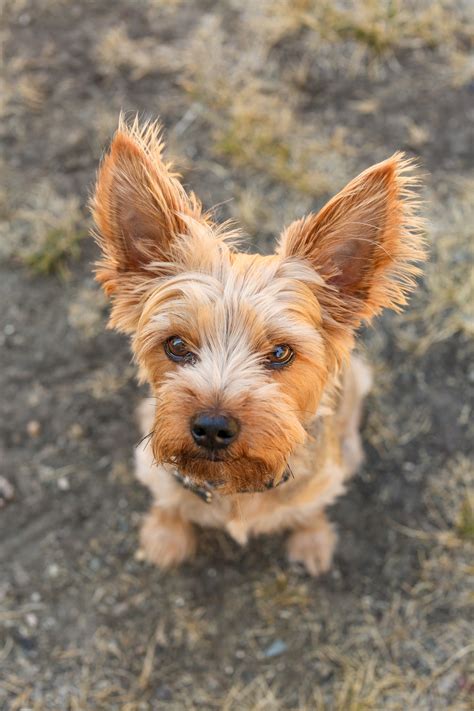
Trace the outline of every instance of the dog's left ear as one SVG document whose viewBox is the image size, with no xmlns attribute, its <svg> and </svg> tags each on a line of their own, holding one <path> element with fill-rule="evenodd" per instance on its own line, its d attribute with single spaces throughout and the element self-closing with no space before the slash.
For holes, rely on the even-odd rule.
<svg viewBox="0 0 474 711">
<path fill-rule="evenodd" d="M 418 180 L 412 175 L 413 163 L 398 152 L 387 160 L 371 167 L 352 181 L 319 212 L 292 223 L 282 234 L 278 251 L 283 256 L 303 259 L 310 262 L 329 287 L 334 299 L 328 298 L 327 303 L 332 305 L 331 318 L 345 326 L 357 327 L 362 320 L 370 321 L 384 306 L 399 310 L 406 302 L 406 296 L 415 286 L 415 277 L 420 271 L 415 263 L 425 258 L 421 233 L 422 222 L 416 214 L 417 201 L 412 189 Z"/>
<path fill-rule="evenodd" d="M 173 247 L 176 240 L 188 232 L 191 221 L 207 222 L 207 216 L 202 214 L 201 205 L 193 194 L 188 195 L 168 164 L 164 162 L 162 154 L 163 144 L 158 123 L 145 123 L 140 125 L 137 119 L 128 126 L 121 118 L 118 129 L 100 167 L 91 206 L 96 229 L 95 237 L 102 251 L 102 258 L 97 264 L 96 277 L 113 302 L 110 325 L 124 331 L 133 331 L 139 315 L 140 289 L 149 282 L 150 277 L 159 276 L 173 258 Z"/>
</svg>

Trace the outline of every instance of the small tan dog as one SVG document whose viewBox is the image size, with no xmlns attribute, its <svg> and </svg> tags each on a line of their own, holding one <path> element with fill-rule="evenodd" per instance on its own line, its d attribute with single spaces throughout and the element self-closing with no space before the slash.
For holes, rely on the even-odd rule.
<svg viewBox="0 0 474 711">
<path fill-rule="evenodd" d="M 102 254 L 96 277 L 112 300 L 110 326 L 132 336 L 132 347 L 142 381 L 149 381 L 153 398 L 141 407 L 141 425 L 146 436 L 137 451 L 136 475 L 152 492 L 155 502 L 141 529 L 141 545 L 146 559 L 162 567 L 178 564 L 193 554 L 196 547 L 195 525 L 224 528 L 237 542 L 244 544 L 250 536 L 285 529 L 292 531 L 288 541 L 289 560 L 302 562 L 312 576 L 329 570 L 337 537 L 323 510 L 343 492 L 345 483 L 362 461 L 362 449 L 358 431 L 362 402 L 371 385 L 370 371 L 362 361 L 350 355 L 358 325 L 371 320 L 384 307 L 403 307 L 419 270 L 414 264 L 424 258 L 410 163 L 399 153 L 365 171 L 350 183 L 319 212 L 292 223 L 280 237 L 275 254 L 268 256 L 241 253 L 234 247 L 238 234 L 227 225 L 217 226 L 193 194 L 189 196 L 162 157 L 159 125 L 134 122 L 131 126 L 121 124 L 102 163 L 93 200 L 93 213 Z"/>
</svg>

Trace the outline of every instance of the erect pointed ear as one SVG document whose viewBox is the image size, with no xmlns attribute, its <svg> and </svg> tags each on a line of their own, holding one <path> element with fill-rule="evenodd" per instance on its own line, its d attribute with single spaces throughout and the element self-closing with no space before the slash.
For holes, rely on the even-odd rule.
<svg viewBox="0 0 474 711">
<path fill-rule="evenodd" d="M 369 320 L 385 306 L 398 310 L 406 303 L 406 296 L 415 286 L 414 278 L 420 271 L 415 263 L 425 258 L 421 233 L 421 219 L 416 216 L 417 200 L 411 188 L 418 182 L 412 174 L 413 163 L 398 152 L 387 160 L 371 167 L 357 177 L 323 207 L 322 211 L 292 223 L 282 234 L 278 251 L 285 257 L 295 257 L 309 261 L 331 289 L 335 299 L 328 299 L 327 304 L 333 303 L 331 317 L 342 325 L 357 327 L 362 319 Z"/>
<path fill-rule="evenodd" d="M 162 160 L 163 143 L 160 137 L 160 126 L 156 123 L 150 123 L 140 126 L 136 119 L 129 127 L 121 119 L 119 127 L 101 164 L 91 205 L 97 231 L 95 236 L 102 251 L 102 260 L 98 262 L 96 276 L 108 295 L 118 292 L 124 287 L 130 289 L 130 277 L 153 276 L 155 264 L 169 260 L 173 241 L 187 230 L 186 217 L 207 221 L 201 212 L 201 205 L 193 195 L 188 196 L 176 176 Z"/>
</svg>

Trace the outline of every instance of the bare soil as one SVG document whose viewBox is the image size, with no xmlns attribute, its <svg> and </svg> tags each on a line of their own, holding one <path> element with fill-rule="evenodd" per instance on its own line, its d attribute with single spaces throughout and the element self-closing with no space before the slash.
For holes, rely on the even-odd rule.
<svg viewBox="0 0 474 711">
<path fill-rule="evenodd" d="M 14 498 L 0 478 L 0 708 L 15 710 L 282 709 L 468 709 L 474 685 L 468 669 L 473 654 L 468 575 L 472 556 L 472 414 L 474 383 L 472 290 L 473 76 L 468 69 L 470 4 L 439 2 L 426 14 L 401 1 L 393 18 L 382 3 L 358 3 L 341 18 L 323 3 L 181 2 L 7 0 L 3 12 L 4 87 L 0 126 L 4 190 L 0 197 L 0 468 L 0 474 L 14 489 Z M 187 184 L 224 218 L 238 218 L 250 234 L 249 248 L 267 250 L 284 222 L 319 206 L 353 174 L 400 148 L 418 157 L 425 173 L 426 216 L 433 259 L 406 315 L 387 315 L 360 337 L 376 373 L 376 386 L 368 401 L 363 429 L 367 462 L 332 512 L 341 540 L 332 572 L 316 581 L 285 562 L 283 537 L 261 538 L 242 550 L 222 533 L 204 532 L 196 560 L 166 575 L 136 559 L 138 525 L 150 497 L 132 477 L 133 449 L 139 437 L 133 413 L 141 397 L 126 339 L 106 330 L 107 307 L 92 278 L 96 247 L 84 235 L 90 225 L 86 203 L 97 165 L 121 109 L 161 118 Z"/>
</svg>

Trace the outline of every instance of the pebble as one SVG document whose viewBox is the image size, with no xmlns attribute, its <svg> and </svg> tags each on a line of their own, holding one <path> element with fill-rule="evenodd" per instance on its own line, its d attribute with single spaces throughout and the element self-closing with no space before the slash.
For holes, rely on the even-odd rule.
<svg viewBox="0 0 474 711">
<path fill-rule="evenodd" d="M 79 423 L 73 423 L 69 429 L 68 433 L 71 438 L 75 439 L 79 439 L 84 436 L 84 431 L 82 427 Z"/>
<path fill-rule="evenodd" d="M 41 427 L 40 423 L 36 420 L 32 420 L 27 423 L 27 427 L 26 427 L 28 435 L 31 437 L 36 437 L 40 434 L 41 428 Z"/>
<path fill-rule="evenodd" d="M 95 557 L 90 560 L 89 565 L 90 569 L 96 572 L 101 568 L 101 562 L 99 558 Z"/>
<path fill-rule="evenodd" d="M 268 658 L 272 658 L 280 655 L 286 652 L 288 648 L 286 643 L 282 639 L 277 639 L 265 649 L 263 653 L 264 657 Z"/>
<path fill-rule="evenodd" d="M 27 613 L 25 617 L 26 622 L 29 627 L 33 628 L 37 627 L 38 623 L 38 617 L 33 613 Z"/>
<path fill-rule="evenodd" d="M 57 483 L 58 487 L 61 491 L 68 491 L 70 488 L 70 484 L 68 478 L 63 476 L 59 478 Z"/>
<path fill-rule="evenodd" d="M 49 565 L 47 569 L 47 573 L 49 577 L 54 578 L 58 577 L 60 570 L 59 566 L 54 563 Z"/>
<path fill-rule="evenodd" d="M 14 498 L 14 491 L 13 487 L 8 480 L 1 476 L 0 477 L 0 508 L 2 508 L 6 503 Z"/>
</svg>

